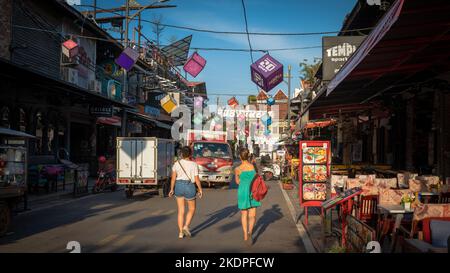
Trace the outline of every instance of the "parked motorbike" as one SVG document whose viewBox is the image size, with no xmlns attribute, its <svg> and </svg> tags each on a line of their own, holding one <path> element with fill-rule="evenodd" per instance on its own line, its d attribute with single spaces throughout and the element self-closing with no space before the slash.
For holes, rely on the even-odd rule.
<svg viewBox="0 0 450 273">
<path fill-rule="evenodd" d="M 262 168 L 262 172 L 264 179 L 264 180 L 269 181 L 273 179 L 280 179 L 281 172 L 281 168 L 277 164 L 273 163 L 272 165 L 266 166 Z"/>
<path fill-rule="evenodd" d="M 112 192 L 116 191 L 118 187 L 116 183 L 114 165 L 110 163 L 108 165 L 106 158 L 102 156 L 100 157 L 99 158 L 99 166 L 103 166 L 99 168 L 97 181 L 96 182 L 92 190 L 93 193 L 98 193 L 102 192 L 106 189 L 109 188 Z"/>
</svg>

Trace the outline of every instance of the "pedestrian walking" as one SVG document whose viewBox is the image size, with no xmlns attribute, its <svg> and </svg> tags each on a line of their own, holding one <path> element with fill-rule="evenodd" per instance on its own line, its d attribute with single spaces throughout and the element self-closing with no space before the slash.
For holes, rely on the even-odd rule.
<svg viewBox="0 0 450 273">
<path fill-rule="evenodd" d="M 175 195 L 178 209 L 178 219 L 179 237 L 181 240 L 184 236 L 191 237 L 189 227 L 196 210 L 196 197 L 202 198 L 202 190 L 201 183 L 199 179 L 199 169 L 198 164 L 190 160 L 191 151 L 189 147 L 185 146 L 181 150 L 182 159 L 175 162 L 172 169 L 171 186 L 169 196 L 170 197 Z M 185 217 L 185 208 L 187 202 L 188 211 Z M 195 184 L 197 185 L 198 191 L 197 190 Z"/>
<path fill-rule="evenodd" d="M 244 234 L 244 240 L 247 244 L 252 245 L 253 243 L 253 239 L 252 234 L 256 219 L 256 208 L 262 205 L 261 203 L 253 199 L 250 187 L 253 179 L 257 173 L 253 165 L 249 161 L 249 150 L 246 148 L 241 148 L 239 155 L 242 162 L 235 170 L 235 179 L 238 186 L 238 207 L 241 211 L 241 222 Z"/>
</svg>

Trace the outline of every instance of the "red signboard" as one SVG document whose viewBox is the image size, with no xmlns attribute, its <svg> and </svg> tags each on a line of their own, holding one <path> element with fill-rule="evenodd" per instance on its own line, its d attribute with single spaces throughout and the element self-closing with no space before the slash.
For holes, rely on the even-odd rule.
<svg viewBox="0 0 450 273">
<path fill-rule="evenodd" d="M 330 141 L 300 141 L 299 146 L 299 156 L 300 160 L 299 167 L 299 197 L 301 207 L 320 206 L 326 200 L 327 194 L 327 181 L 330 176 L 331 152 Z M 305 218 L 307 224 L 307 208 L 305 208 Z"/>
</svg>

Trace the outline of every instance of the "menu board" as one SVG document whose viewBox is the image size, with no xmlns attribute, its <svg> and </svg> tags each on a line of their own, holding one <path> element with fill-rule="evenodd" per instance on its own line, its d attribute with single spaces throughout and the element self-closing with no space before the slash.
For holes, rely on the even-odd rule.
<svg viewBox="0 0 450 273">
<path fill-rule="evenodd" d="M 299 153 L 301 161 L 300 162 L 299 175 L 301 186 L 299 190 L 300 201 L 302 205 L 319 205 L 326 200 L 327 192 L 327 181 L 330 174 L 330 141 L 300 141 Z"/>
<path fill-rule="evenodd" d="M 349 199 L 354 197 L 362 192 L 362 188 L 360 187 L 354 187 L 356 188 L 352 188 L 340 193 L 339 194 L 323 203 L 322 202 L 322 207 L 326 209 L 328 209 Z"/>
</svg>

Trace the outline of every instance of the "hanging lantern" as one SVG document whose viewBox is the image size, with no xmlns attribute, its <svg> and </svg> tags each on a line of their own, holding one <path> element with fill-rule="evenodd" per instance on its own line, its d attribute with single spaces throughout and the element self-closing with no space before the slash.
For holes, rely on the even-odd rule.
<svg viewBox="0 0 450 273">
<path fill-rule="evenodd" d="M 271 130 L 266 128 L 265 132 L 264 130 L 264 135 L 267 136 L 269 136 L 271 134 Z"/>
<path fill-rule="evenodd" d="M 228 100 L 228 105 L 234 108 L 235 106 L 239 105 L 239 104 L 236 98 L 234 97 L 232 97 L 232 98 Z"/>
<path fill-rule="evenodd" d="M 193 77 L 196 77 L 204 68 L 206 64 L 206 60 L 202 57 L 196 52 L 194 52 L 191 57 L 190 56 L 183 67 L 183 69 Z"/>
<path fill-rule="evenodd" d="M 133 49 L 129 47 L 127 47 L 119 56 L 115 61 L 115 62 L 127 71 L 131 70 L 131 69 L 134 65 L 139 57 L 139 52 L 138 52 Z"/>
<path fill-rule="evenodd" d="M 203 97 L 199 96 L 197 97 L 195 97 L 194 100 L 194 106 L 199 108 L 202 107 L 203 107 L 203 101 L 204 101 Z"/>
<path fill-rule="evenodd" d="M 170 114 L 176 107 L 176 102 L 170 95 L 166 95 L 165 97 L 160 100 L 161 105 L 164 110 L 168 113 Z"/>
<path fill-rule="evenodd" d="M 275 99 L 273 97 L 269 97 L 267 100 L 267 104 L 270 106 L 274 105 L 275 103 Z"/>
<path fill-rule="evenodd" d="M 283 65 L 273 58 L 268 54 L 266 54 L 261 58 L 251 65 L 251 73 L 252 81 L 258 85 L 259 87 L 268 92 L 276 86 L 283 81 Z"/>
<path fill-rule="evenodd" d="M 267 114 L 265 114 L 262 118 L 261 116 L 261 120 L 263 124 L 267 127 L 271 125 L 272 124 L 272 120 L 271 116 L 270 116 Z"/>
<path fill-rule="evenodd" d="M 62 44 L 62 53 L 66 56 L 70 58 L 71 58 L 75 57 L 78 53 L 79 47 L 77 43 L 70 39 L 69 39 Z"/>
<path fill-rule="evenodd" d="M 197 124 L 202 124 L 203 120 L 203 117 L 201 113 L 196 113 L 194 116 L 193 122 L 195 123 L 193 124 L 199 125 Z"/>
</svg>

